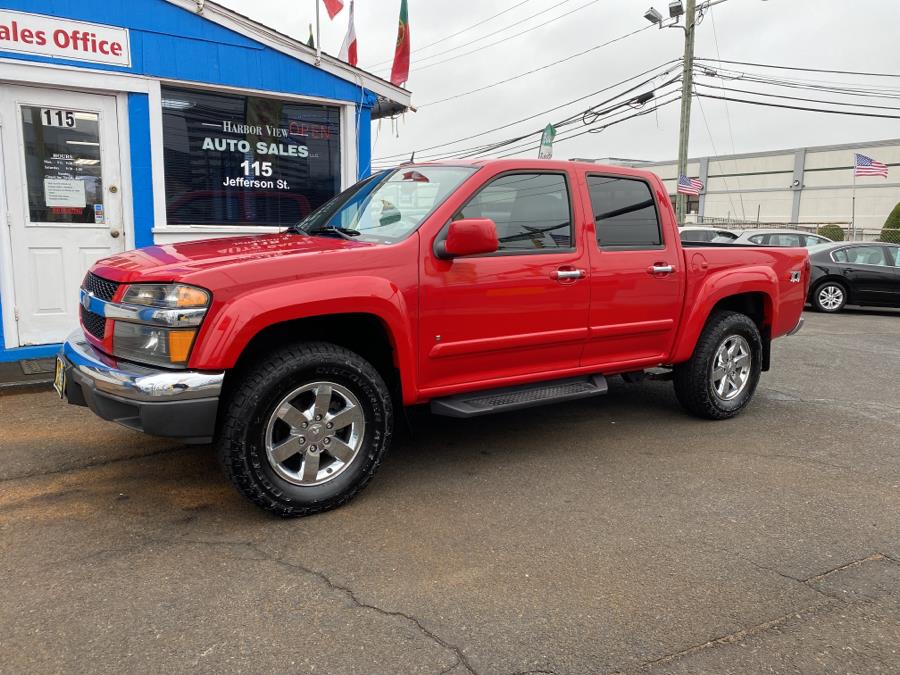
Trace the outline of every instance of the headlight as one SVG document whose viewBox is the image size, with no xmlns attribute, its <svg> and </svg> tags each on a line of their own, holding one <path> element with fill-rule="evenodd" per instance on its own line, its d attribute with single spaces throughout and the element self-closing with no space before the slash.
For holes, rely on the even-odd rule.
<svg viewBox="0 0 900 675">
<path fill-rule="evenodd" d="M 209 303 L 209 293 L 203 289 L 181 284 L 133 284 L 128 287 L 122 299 L 122 303 L 174 309 L 179 308 L 197 308 L 206 307 Z"/>
<path fill-rule="evenodd" d="M 114 325 L 113 342 L 113 353 L 120 358 L 172 368 L 186 367 L 197 329 L 175 330 L 153 326 L 116 321 Z"/>
<path fill-rule="evenodd" d="M 127 287 L 120 303 L 107 305 L 106 316 L 114 320 L 112 352 L 116 357 L 171 368 L 186 368 L 194 340 L 210 303 L 210 293 L 203 289 L 182 284 L 134 284 Z"/>
</svg>

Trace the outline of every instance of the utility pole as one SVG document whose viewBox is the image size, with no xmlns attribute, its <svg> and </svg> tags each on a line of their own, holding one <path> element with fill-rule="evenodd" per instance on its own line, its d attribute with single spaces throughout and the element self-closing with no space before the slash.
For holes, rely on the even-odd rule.
<svg viewBox="0 0 900 675">
<path fill-rule="evenodd" d="M 685 24 L 684 28 L 685 36 L 683 64 L 680 126 L 677 169 L 678 176 L 687 175 L 687 166 L 690 124 L 695 33 L 696 0 L 687 0 L 685 12 Z M 684 224 L 687 210 L 687 195 L 676 191 L 676 218 L 679 225 Z"/>
</svg>

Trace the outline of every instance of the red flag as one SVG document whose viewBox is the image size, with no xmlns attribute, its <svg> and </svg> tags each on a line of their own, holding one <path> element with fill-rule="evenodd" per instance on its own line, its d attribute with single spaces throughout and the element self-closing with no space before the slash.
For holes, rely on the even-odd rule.
<svg viewBox="0 0 900 675">
<path fill-rule="evenodd" d="M 397 39 L 395 52 L 391 75 L 391 83 L 397 86 L 401 86 L 408 80 L 410 56 L 410 39 L 408 19 L 407 0 L 401 0 L 401 4 Z"/>
<path fill-rule="evenodd" d="M 334 19 L 334 18 L 342 9 L 344 5 L 343 0 L 323 0 L 325 7 L 330 19 Z"/>
<path fill-rule="evenodd" d="M 354 22 L 354 5 L 353 0 L 350 1 L 349 20 L 348 30 L 340 51 L 339 58 L 347 62 L 352 66 L 356 66 L 358 62 L 357 51 L 357 41 Z"/>
</svg>

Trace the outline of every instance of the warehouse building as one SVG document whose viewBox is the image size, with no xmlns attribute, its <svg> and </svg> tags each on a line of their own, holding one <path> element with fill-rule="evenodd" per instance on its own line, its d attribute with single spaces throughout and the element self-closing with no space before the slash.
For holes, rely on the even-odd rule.
<svg viewBox="0 0 900 675">
<path fill-rule="evenodd" d="M 0 220 L 0 362 L 48 356 L 77 324 L 77 290 L 87 268 L 96 260 L 130 248 L 208 237 L 275 231 L 295 222 L 370 171 L 370 120 L 409 107 L 409 92 L 329 56 L 214 3 L 202 0 L 130 0 L 126 2 L 72 2 L 68 0 L 3 0 L 0 9 Z"/>
<path fill-rule="evenodd" d="M 840 145 L 820 146 L 689 159 L 687 176 L 698 179 L 706 186 L 698 197 L 690 196 L 688 204 L 688 221 L 740 225 L 781 225 L 794 224 L 804 228 L 834 223 L 848 230 L 855 210 L 855 237 L 870 238 L 877 236 L 889 213 L 900 200 L 900 139 L 884 140 Z M 674 200 L 677 177 L 676 160 L 654 162 L 626 159 L 607 158 L 595 161 L 644 168 L 652 171 L 662 178 Z M 857 152 L 888 165 L 888 177 L 853 177 L 854 157 Z"/>
</svg>

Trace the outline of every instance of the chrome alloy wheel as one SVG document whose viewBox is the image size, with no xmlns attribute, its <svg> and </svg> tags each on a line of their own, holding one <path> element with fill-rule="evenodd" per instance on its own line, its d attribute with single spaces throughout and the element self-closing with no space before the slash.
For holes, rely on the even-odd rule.
<svg viewBox="0 0 900 675">
<path fill-rule="evenodd" d="M 843 289 L 838 286 L 827 284 L 818 291 L 818 301 L 821 307 L 828 311 L 833 311 L 839 308 L 842 304 L 844 300 L 844 294 Z"/>
<path fill-rule="evenodd" d="M 265 444 L 267 458 L 272 468 L 281 478 L 295 485 L 314 486 L 329 482 L 347 469 L 358 455 L 363 443 L 365 431 L 365 418 L 359 400 L 350 390 L 333 382 L 314 382 L 295 389 L 280 401 L 270 418 L 266 429 Z"/>
<path fill-rule="evenodd" d="M 732 400 L 742 393 L 750 380 L 751 366 L 751 351 L 749 343 L 742 335 L 730 335 L 719 346 L 712 361 L 710 381 L 714 392 L 719 399 L 726 401 Z"/>
</svg>

